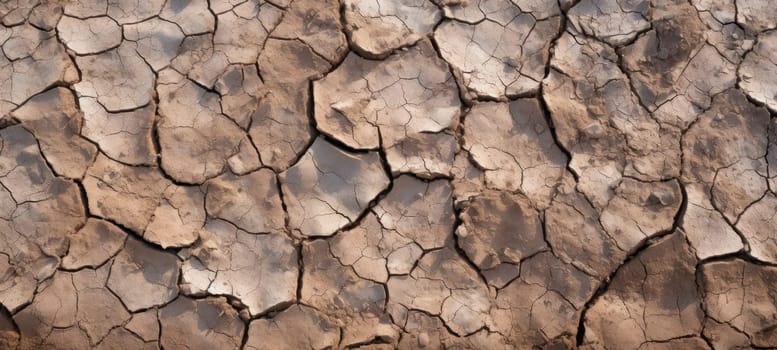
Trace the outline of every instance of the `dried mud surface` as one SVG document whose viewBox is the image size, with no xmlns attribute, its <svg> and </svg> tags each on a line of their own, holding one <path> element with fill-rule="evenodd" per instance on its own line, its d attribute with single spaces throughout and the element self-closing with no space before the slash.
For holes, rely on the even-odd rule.
<svg viewBox="0 0 777 350">
<path fill-rule="evenodd" d="M 761 0 L 3 0 L 0 9 L 0 349 L 618 349 L 776 349 L 777 340 L 777 5 Z"/>
</svg>

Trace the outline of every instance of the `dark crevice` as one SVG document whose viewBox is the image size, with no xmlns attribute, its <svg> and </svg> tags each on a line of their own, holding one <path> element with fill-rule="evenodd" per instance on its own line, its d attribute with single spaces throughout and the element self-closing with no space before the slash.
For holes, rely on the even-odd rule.
<svg viewBox="0 0 777 350">
<path fill-rule="evenodd" d="M 18 119 L 11 116 L 5 115 L 7 116 L 0 117 L 0 130 L 16 125 L 20 124 L 21 123 Z"/>
<path fill-rule="evenodd" d="M 298 276 L 297 280 L 296 299 L 297 303 L 302 303 L 302 296 L 303 280 L 305 269 L 302 243 L 297 243 L 295 247 L 297 254 Z"/>
<path fill-rule="evenodd" d="M 490 285 L 488 282 L 488 280 L 481 269 L 473 262 L 464 250 L 459 242 L 459 236 L 456 232 L 461 225 L 463 225 L 463 221 L 461 217 L 462 212 L 464 209 L 462 205 L 458 205 L 453 208 L 455 215 L 455 219 L 453 227 L 453 232 L 451 232 L 452 244 L 455 251 L 460 258 L 469 265 L 471 269 L 475 271 L 479 277 L 485 288 L 488 289 Z"/>
</svg>

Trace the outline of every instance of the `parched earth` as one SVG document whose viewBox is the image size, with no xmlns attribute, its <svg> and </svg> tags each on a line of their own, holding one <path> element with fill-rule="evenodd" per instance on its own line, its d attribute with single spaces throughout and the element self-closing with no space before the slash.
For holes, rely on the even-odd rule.
<svg viewBox="0 0 777 350">
<path fill-rule="evenodd" d="M 777 349 L 777 4 L 766 0 L 2 0 L 0 12 L 0 349 L 565 349 Z"/>
</svg>

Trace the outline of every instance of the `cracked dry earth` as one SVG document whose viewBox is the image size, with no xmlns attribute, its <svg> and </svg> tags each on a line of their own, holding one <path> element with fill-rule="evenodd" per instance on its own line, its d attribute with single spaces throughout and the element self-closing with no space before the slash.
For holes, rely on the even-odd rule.
<svg viewBox="0 0 777 350">
<path fill-rule="evenodd" d="M 777 4 L 768 0 L 2 0 L 0 12 L 0 348 L 5 349 L 586 349 L 776 349 L 777 337 Z"/>
</svg>

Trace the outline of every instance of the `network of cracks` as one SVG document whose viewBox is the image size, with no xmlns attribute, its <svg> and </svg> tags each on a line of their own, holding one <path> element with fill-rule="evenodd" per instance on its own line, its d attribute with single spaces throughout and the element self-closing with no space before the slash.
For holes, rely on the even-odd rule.
<svg viewBox="0 0 777 350">
<path fill-rule="evenodd" d="M 776 349 L 777 343 L 777 5 L 763 0 L 6 0 L 0 4 L 0 348 L 7 349 L 574 349 Z"/>
</svg>

